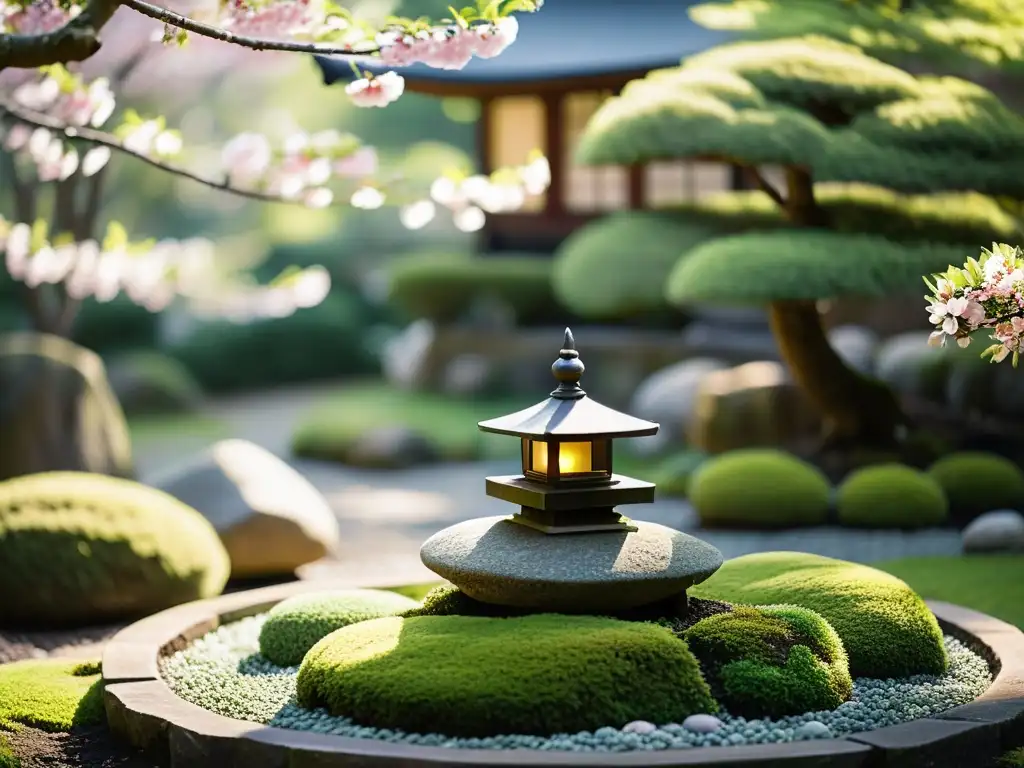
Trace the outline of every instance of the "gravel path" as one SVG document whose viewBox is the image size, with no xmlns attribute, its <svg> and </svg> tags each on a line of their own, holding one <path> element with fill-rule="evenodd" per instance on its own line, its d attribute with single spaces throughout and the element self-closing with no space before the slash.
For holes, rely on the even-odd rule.
<svg viewBox="0 0 1024 768">
<path fill-rule="evenodd" d="M 517 471 L 515 463 L 489 462 L 395 471 L 364 470 L 288 457 L 289 440 L 295 423 L 310 406 L 339 387 L 337 383 L 325 382 L 212 401 L 207 413 L 225 425 L 226 436 L 250 440 L 291 461 L 326 496 L 341 523 L 344 541 L 340 562 L 333 566 L 332 576 L 380 574 L 389 578 L 430 578 L 432 574 L 419 564 L 418 551 L 423 540 L 443 527 L 475 517 L 511 512 L 509 504 L 485 496 L 484 477 L 490 474 L 505 474 Z M 831 527 L 768 533 L 723 531 L 699 531 L 700 536 L 730 557 L 767 550 L 796 550 L 863 562 L 909 556 L 959 554 L 960 536 L 953 531 L 928 531 L 916 533 L 861 531 Z M 213 442 L 214 438 L 183 435 L 138 447 L 137 462 L 142 480 Z M 697 534 L 699 527 L 692 509 L 684 500 L 664 499 L 635 509 L 636 517 Z"/>
</svg>

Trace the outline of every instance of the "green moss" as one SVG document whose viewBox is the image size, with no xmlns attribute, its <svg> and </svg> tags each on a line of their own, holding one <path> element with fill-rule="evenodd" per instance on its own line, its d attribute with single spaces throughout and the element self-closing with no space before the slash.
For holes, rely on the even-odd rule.
<svg viewBox="0 0 1024 768">
<path fill-rule="evenodd" d="M 925 599 L 940 600 L 970 608 L 1002 620 L 1024 630 L 1024 554 L 991 554 L 910 558 L 887 561 L 875 564 L 879 568 L 903 580 Z"/>
<path fill-rule="evenodd" d="M 390 591 L 409 598 L 415 601 L 420 602 L 434 589 L 443 583 L 435 581 L 433 582 L 407 585 L 403 586 L 386 588 Z"/>
<path fill-rule="evenodd" d="M 846 525 L 871 527 L 918 528 L 940 525 L 947 519 L 948 503 L 941 487 L 929 475 L 910 467 L 898 464 L 887 464 L 863 468 L 850 474 L 839 487 L 836 505 L 840 521 Z"/>
<path fill-rule="evenodd" d="M 998 761 L 1000 768 L 1024 768 L 1024 746 L 1010 751 L 1000 757 Z"/>
<path fill-rule="evenodd" d="M 849 113 L 870 109 L 884 103 L 916 95 L 919 86 L 911 74 L 866 55 L 857 47 L 818 36 L 804 36 L 766 41 L 742 42 L 718 46 L 688 59 L 685 65 L 689 68 L 723 69 L 738 74 L 750 82 L 771 101 L 803 108 L 813 108 L 825 104 L 838 106 Z"/>
<path fill-rule="evenodd" d="M 83 473 L 66 472 L 31 475 L 0 483 L 0 595 L 0 625 L 96 623 L 132 615 L 156 612 L 176 604 L 219 595 L 229 575 L 229 558 L 212 526 L 202 515 L 165 493 L 131 481 Z"/>
<path fill-rule="evenodd" d="M 984 452 L 958 452 L 940 459 L 929 468 L 928 473 L 944 491 L 949 503 L 951 513 L 959 519 L 970 519 L 988 511 L 1003 509 L 1024 509 L 1024 471 L 1010 460 L 996 454 Z"/>
<path fill-rule="evenodd" d="M 390 591 L 365 589 L 353 589 L 297 595 L 281 602 L 269 611 L 268 618 L 261 631 L 259 641 L 261 655 L 280 666 L 297 666 L 311 647 L 333 631 L 357 622 L 402 613 L 418 606 L 415 600 Z"/>
<path fill-rule="evenodd" d="M 484 458 L 506 458 L 519 456 L 520 444 L 513 438 L 483 434 L 477 427 L 478 421 L 525 408 L 533 401 L 514 399 L 479 399 L 403 391 L 383 383 L 371 383 L 345 387 L 314 406 L 300 418 L 292 440 L 292 452 L 297 456 L 344 463 L 357 463 L 359 457 L 352 450 L 362 436 L 386 426 L 398 426 L 410 429 L 430 443 L 440 459 L 450 461 L 466 461 Z"/>
<path fill-rule="evenodd" d="M 963 260 L 964 248 L 938 243 L 897 243 L 878 236 L 820 231 L 785 231 L 743 234 L 720 238 L 695 248 L 679 261 L 669 277 L 666 290 L 670 302 L 679 306 L 706 301 L 729 303 L 763 303 L 786 299 L 822 299 L 848 295 L 869 297 L 884 296 L 894 291 L 915 289 L 924 274 Z"/>
<path fill-rule="evenodd" d="M 441 725 L 450 736 L 483 737 L 504 733 L 546 735 L 624 725 L 630 721 L 677 722 L 691 714 L 718 710 L 691 652 L 669 630 L 654 625 L 591 617 L 569 617 L 547 614 L 504 619 L 452 616 L 378 619 L 348 626 L 325 638 L 308 653 L 298 673 L 297 698 L 301 707 L 325 706 L 331 712 L 379 727 L 429 733 Z"/>
<path fill-rule="evenodd" d="M 96 725 L 103 722 L 102 684 L 97 663 L 84 667 L 80 662 L 57 659 L 23 661 L 0 665 L 0 729 L 16 730 L 19 726 L 27 726 L 50 732 L 67 732 L 74 726 Z"/>
<path fill-rule="evenodd" d="M 827 479 L 818 469 L 785 452 L 772 449 L 751 449 L 733 451 L 710 458 L 696 470 L 689 482 L 688 495 L 704 526 L 749 526 L 765 528 L 783 528 L 824 523 L 829 509 L 830 485 Z"/>
<path fill-rule="evenodd" d="M 773 552 L 749 555 L 729 560 L 707 581 L 688 591 L 693 596 L 749 605 L 790 604 L 801 606 L 820 614 L 836 630 L 848 654 L 850 672 L 855 677 L 891 678 L 945 672 L 947 662 L 941 630 L 934 616 L 922 600 L 906 583 L 882 571 L 862 565 L 803 553 Z"/>
<path fill-rule="evenodd" d="M 457 321 L 479 300 L 495 299 L 507 304 L 521 321 L 539 313 L 548 312 L 555 303 L 551 283 L 551 260 L 534 254 L 507 254 L 486 257 L 444 253 L 422 253 L 396 259 L 389 267 L 389 300 L 411 317 L 428 319 L 443 324 Z"/>
<path fill-rule="evenodd" d="M 782 717 L 810 712 L 834 709 L 851 697 L 853 686 L 845 650 L 835 630 L 819 615 L 809 610 L 793 606 L 771 606 L 759 608 L 743 607 L 703 619 L 686 631 L 684 636 L 690 649 L 697 658 L 715 696 L 733 715 L 748 717 Z"/>
<path fill-rule="evenodd" d="M 553 282 L 556 295 L 564 305 L 580 316 L 601 319 L 621 319 L 649 313 L 667 312 L 669 308 L 664 297 L 664 283 L 675 264 L 687 250 L 715 235 L 714 229 L 667 212 L 639 212 L 627 211 L 602 218 L 578 230 L 560 245 L 554 259 Z"/>
</svg>

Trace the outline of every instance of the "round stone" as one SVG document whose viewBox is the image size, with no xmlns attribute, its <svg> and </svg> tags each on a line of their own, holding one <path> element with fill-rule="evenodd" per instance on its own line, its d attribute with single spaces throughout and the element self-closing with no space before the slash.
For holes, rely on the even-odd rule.
<svg viewBox="0 0 1024 768">
<path fill-rule="evenodd" d="M 692 732 L 706 734 L 715 732 L 722 728 L 724 724 L 719 718 L 709 714 L 697 714 L 687 717 L 682 724 L 683 728 Z"/>
<path fill-rule="evenodd" d="M 657 730 L 657 726 L 649 721 L 637 720 L 626 724 L 622 729 L 624 733 L 634 733 L 640 735 L 647 735 L 652 733 Z"/>
<path fill-rule="evenodd" d="M 797 738 L 812 739 L 831 738 L 832 734 L 830 728 L 820 721 L 809 721 L 800 726 L 795 730 L 794 734 Z"/>
<path fill-rule="evenodd" d="M 499 516 L 471 520 L 446 528 L 428 539 L 421 548 L 421 559 L 426 566 L 471 597 L 489 603 L 564 613 L 584 613 L 622 610 L 663 600 L 707 579 L 723 564 L 723 556 L 716 548 L 696 538 L 659 524 L 631 521 L 637 532 L 609 531 L 582 533 L 547 534 Z"/>
</svg>

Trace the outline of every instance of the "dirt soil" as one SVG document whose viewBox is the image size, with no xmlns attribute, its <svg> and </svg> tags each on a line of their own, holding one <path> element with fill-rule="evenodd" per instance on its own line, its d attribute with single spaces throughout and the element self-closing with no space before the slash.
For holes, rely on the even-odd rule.
<svg viewBox="0 0 1024 768">
<path fill-rule="evenodd" d="M 71 733 L 53 734 L 29 728 L 22 728 L 16 732 L 3 734 L 20 761 L 23 768 L 165 768 L 167 764 L 165 760 L 139 752 L 116 741 L 104 726 L 76 729 Z"/>
</svg>

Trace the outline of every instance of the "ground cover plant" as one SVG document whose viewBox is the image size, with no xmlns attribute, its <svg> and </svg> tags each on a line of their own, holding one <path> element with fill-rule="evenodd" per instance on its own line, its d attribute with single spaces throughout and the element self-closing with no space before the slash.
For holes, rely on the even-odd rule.
<svg viewBox="0 0 1024 768">
<path fill-rule="evenodd" d="M 683 621 L 669 617 L 672 603 L 617 617 L 534 615 L 479 603 L 448 584 L 402 591 L 423 600 L 422 607 L 397 615 L 352 623 L 323 635 L 297 666 L 277 666 L 260 653 L 260 636 L 270 618 L 266 613 L 226 625 L 161 662 L 162 676 L 179 696 L 221 714 L 287 728 L 424 745 L 479 748 L 521 747 L 579 751 L 680 748 L 688 746 L 776 742 L 845 734 L 925 716 L 974 699 L 991 682 L 986 662 L 955 640 L 944 636 L 920 598 L 897 578 L 865 566 L 795 553 L 775 553 L 731 560 L 689 601 L 694 613 Z M 714 718 L 715 729 L 704 734 L 683 725 L 690 714 Z M 872 653 L 864 648 L 869 636 L 883 651 Z M 641 684 L 650 697 L 630 694 Z M 508 649 L 514 649 L 516 665 L 508 665 Z"/>
<path fill-rule="evenodd" d="M 103 722 L 102 686 L 99 663 L 51 659 L 21 661 L 0 666 L 0 730 L 13 730 L 26 726 L 50 732 L 65 732 L 76 726 L 96 725 Z"/>
</svg>

